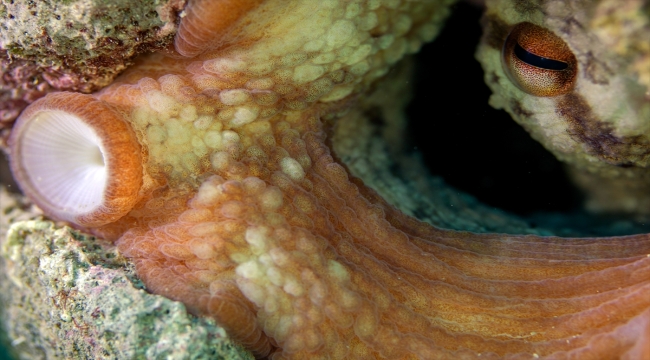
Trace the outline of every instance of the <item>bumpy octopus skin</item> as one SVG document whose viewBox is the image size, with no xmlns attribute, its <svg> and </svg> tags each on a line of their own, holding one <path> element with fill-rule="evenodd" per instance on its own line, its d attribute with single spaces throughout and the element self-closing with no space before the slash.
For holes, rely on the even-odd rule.
<svg viewBox="0 0 650 360">
<path fill-rule="evenodd" d="M 31 105 L 20 118 L 11 137 L 11 168 L 24 191 L 52 217 L 65 220 L 105 238 L 116 240 L 121 252 L 132 260 L 149 291 L 183 302 L 193 314 L 213 317 L 258 357 L 284 358 L 489 359 L 577 359 L 650 358 L 650 239 L 647 235 L 583 239 L 472 233 L 439 229 L 404 214 L 351 175 L 330 149 L 332 128 L 358 115 L 359 100 L 397 61 L 433 38 L 448 11 L 446 1 L 263 1 L 191 1 L 181 25 L 174 53 L 146 56 L 107 89 L 93 95 L 53 93 Z M 68 143 L 78 144 L 83 157 L 64 147 Z M 72 159 L 93 164 L 91 168 L 69 165 Z M 223 15 L 229 8 L 241 6 L 235 16 Z M 80 195 L 62 196 L 65 187 Z M 103 183 L 98 195 L 89 188 Z M 70 162 L 56 162 L 59 154 Z M 73 186 L 63 182 L 75 177 Z"/>
</svg>

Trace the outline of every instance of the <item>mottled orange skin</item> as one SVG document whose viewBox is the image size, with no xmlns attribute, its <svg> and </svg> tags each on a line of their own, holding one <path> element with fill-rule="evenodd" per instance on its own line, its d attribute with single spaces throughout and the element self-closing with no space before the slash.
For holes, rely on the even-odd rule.
<svg viewBox="0 0 650 360">
<path fill-rule="evenodd" d="M 146 151 L 140 202 L 122 220 L 89 230 L 117 241 L 120 251 L 132 259 L 148 290 L 184 302 L 192 313 L 215 318 L 258 357 L 291 358 L 483 359 L 548 357 L 585 359 L 650 356 L 650 237 L 645 235 L 604 239 L 569 239 L 464 233 L 437 229 L 400 213 L 359 181 L 349 176 L 345 166 L 336 161 L 328 145 L 331 123 L 351 121 L 357 101 L 403 54 L 416 51 L 422 41 L 430 40 L 445 9 L 435 2 L 394 2 L 374 8 L 370 1 L 356 11 L 347 1 L 319 2 L 320 9 L 305 8 L 304 2 L 267 1 L 234 24 L 236 37 L 194 58 L 154 55 L 144 59 L 117 82 L 95 97 L 122 110 Z M 363 45 L 370 45 L 367 52 L 350 61 Z M 303 39 L 291 29 L 307 29 Z"/>
</svg>

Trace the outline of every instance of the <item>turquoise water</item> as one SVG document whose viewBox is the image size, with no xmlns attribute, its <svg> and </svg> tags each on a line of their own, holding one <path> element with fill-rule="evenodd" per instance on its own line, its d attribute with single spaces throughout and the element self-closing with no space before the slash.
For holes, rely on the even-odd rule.
<svg viewBox="0 0 650 360">
<path fill-rule="evenodd" d="M 6 347 L 4 343 L 0 343 L 0 360 L 7 360 L 14 359 L 10 356 L 8 348 Z"/>
<path fill-rule="evenodd" d="M 11 358 L 7 350 L 4 347 L 0 348 L 0 359 L 4 360 L 5 359 L 10 360 L 8 359 L 12 359 Z"/>
<path fill-rule="evenodd" d="M 9 343 L 5 333 L 4 332 L 1 326 L 0 329 L 0 360 L 9 360 L 15 358 L 10 355 L 9 350 Z M 2 323 L 2 318 L 0 318 L 0 323 Z M 0 306 L 2 306 L 1 303 Z"/>
</svg>

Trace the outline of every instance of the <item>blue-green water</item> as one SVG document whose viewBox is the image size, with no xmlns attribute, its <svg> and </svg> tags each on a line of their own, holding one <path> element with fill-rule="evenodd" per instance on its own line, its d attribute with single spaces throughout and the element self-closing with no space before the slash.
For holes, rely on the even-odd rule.
<svg viewBox="0 0 650 360">
<path fill-rule="evenodd" d="M 14 359 L 10 356 L 9 352 L 9 349 L 6 347 L 4 343 L 0 343 L 0 360 L 7 360 Z"/>
<path fill-rule="evenodd" d="M 2 347 L 1 349 L 0 347 L 0 359 L 4 360 L 7 359 L 7 360 L 11 359 L 11 358 L 6 348 Z"/>
<path fill-rule="evenodd" d="M 4 330 L 3 325 L 2 311 L 0 311 L 0 360 L 10 360 L 16 358 L 10 354 L 10 344 L 6 334 Z M 0 308 L 4 308 L 4 304 L 0 301 Z"/>
</svg>

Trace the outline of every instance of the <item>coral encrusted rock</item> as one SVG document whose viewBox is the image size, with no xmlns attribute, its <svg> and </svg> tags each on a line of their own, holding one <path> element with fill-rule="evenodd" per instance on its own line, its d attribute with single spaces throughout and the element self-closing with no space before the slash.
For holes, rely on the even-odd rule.
<svg viewBox="0 0 650 360">
<path fill-rule="evenodd" d="M 10 222 L 27 218 L 38 218 L 38 214 L 30 211 L 27 205 L 0 188 L 0 202 L 2 209 L 0 232 L 0 323 L 6 339 L 11 342 L 13 356 L 23 359 L 252 359 L 251 355 L 230 340 L 224 331 L 211 320 L 195 318 L 186 312 L 184 305 L 146 292 L 127 262 L 114 248 L 93 237 L 49 221 L 33 220 Z"/>
<path fill-rule="evenodd" d="M 146 52 L 163 49 L 170 44 L 177 29 L 178 15 L 185 5 L 186 0 L 38 0 L 0 0 L 0 102 L 0 148 L 4 147 L 10 125 L 27 105 L 51 91 L 60 90 L 91 92 L 107 85 L 132 62 L 136 55 Z"/>
</svg>

